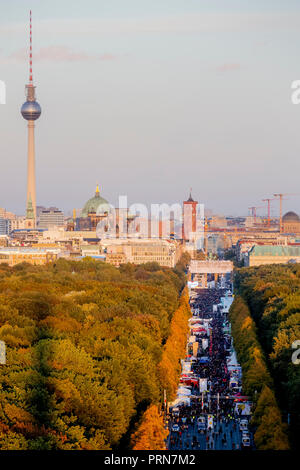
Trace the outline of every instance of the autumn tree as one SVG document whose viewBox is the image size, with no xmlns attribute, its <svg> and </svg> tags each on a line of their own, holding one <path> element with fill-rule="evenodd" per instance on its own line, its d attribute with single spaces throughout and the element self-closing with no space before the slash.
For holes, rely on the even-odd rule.
<svg viewBox="0 0 300 470">
<path fill-rule="evenodd" d="M 164 425 L 163 416 L 159 413 L 157 405 L 151 405 L 146 411 L 143 416 L 142 421 L 136 432 L 132 435 L 132 444 L 133 450 L 165 450 L 166 448 L 165 440 L 168 435 L 168 430 L 165 429 Z"/>
</svg>

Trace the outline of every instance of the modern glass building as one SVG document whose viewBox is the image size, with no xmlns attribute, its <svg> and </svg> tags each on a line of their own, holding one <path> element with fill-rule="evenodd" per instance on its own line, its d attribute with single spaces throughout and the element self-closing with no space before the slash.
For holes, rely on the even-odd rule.
<svg viewBox="0 0 300 470">
<path fill-rule="evenodd" d="M 58 210 L 43 210 L 40 212 L 39 221 L 39 228 L 42 229 L 48 229 L 54 227 L 64 226 L 64 214 L 62 211 Z"/>
<path fill-rule="evenodd" d="M 0 235 L 9 235 L 11 231 L 11 220 L 2 218 L 0 218 Z"/>
</svg>

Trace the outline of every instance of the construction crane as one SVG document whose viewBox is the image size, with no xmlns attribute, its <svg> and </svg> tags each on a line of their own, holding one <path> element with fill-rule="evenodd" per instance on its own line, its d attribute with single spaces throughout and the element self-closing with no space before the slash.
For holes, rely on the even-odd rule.
<svg viewBox="0 0 300 470">
<path fill-rule="evenodd" d="M 204 249 L 205 259 L 207 259 L 208 249 L 207 230 L 208 232 L 208 218 L 204 216 Z"/>
<path fill-rule="evenodd" d="M 250 211 L 251 209 L 252 216 L 254 219 L 254 223 L 256 223 L 256 218 L 257 212 L 255 211 L 263 206 L 253 206 L 248 208 Z"/>
<path fill-rule="evenodd" d="M 265 198 L 267 199 L 262 199 L 263 202 L 267 202 L 268 210 L 268 215 L 267 222 L 269 228 L 270 226 L 270 211 L 271 201 L 276 200 L 273 198 Z"/>
<path fill-rule="evenodd" d="M 279 225 L 279 229 L 280 233 L 283 232 L 282 215 L 282 201 L 284 200 L 284 196 L 289 195 L 298 195 L 298 193 L 277 193 L 273 195 L 277 198 L 279 198 L 280 206 L 280 210 Z"/>
</svg>

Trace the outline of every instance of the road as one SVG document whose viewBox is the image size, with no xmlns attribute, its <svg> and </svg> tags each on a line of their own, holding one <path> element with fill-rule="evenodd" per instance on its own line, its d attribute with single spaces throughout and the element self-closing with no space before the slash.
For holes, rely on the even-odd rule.
<svg viewBox="0 0 300 470">
<path fill-rule="evenodd" d="M 238 427 L 233 428 L 233 420 L 227 424 L 218 422 L 213 432 L 197 432 L 197 423 L 189 424 L 188 429 L 184 430 L 180 437 L 178 432 L 171 432 L 171 436 L 174 440 L 174 444 L 169 443 L 169 450 L 180 450 L 184 449 L 197 450 L 226 450 L 241 449 L 242 446 L 241 441 L 241 434 Z M 224 436 L 226 436 L 226 440 L 224 440 Z"/>
<path fill-rule="evenodd" d="M 182 364 L 182 372 L 176 401 L 171 405 L 168 417 L 169 436 L 167 442 L 167 449 L 174 450 L 248 450 L 253 448 L 253 438 L 248 426 L 249 414 L 247 406 L 247 397 L 242 396 L 241 370 L 236 358 L 230 333 L 230 326 L 227 316 L 227 309 L 224 305 L 230 303 L 230 285 L 209 289 L 202 289 L 191 297 L 191 307 L 193 314 L 190 324 L 190 334 L 187 344 L 187 354 Z M 198 430 L 198 420 L 202 420 L 201 430 Z"/>
</svg>

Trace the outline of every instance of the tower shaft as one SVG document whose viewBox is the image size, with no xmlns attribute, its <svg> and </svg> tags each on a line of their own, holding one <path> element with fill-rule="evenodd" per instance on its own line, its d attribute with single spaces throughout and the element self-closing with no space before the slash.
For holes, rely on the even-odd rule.
<svg viewBox="0 0 300 470">
<path fill-rule="evenodd" d="M 30 10 L 30 37 L 29 60 L 29 82 L 26 86 L 26 101 L 21 108 L 21 113 L 23 117 L 28 123 L 28 143 L 27 166 L 27 191 L 26 210 L 27 228 L 36 228 L 36 187 L 35 164 L 35 146 L 34 135 L 35 121 L 41 116 L 41 108 L 39 104 L 36 100 L 35 91 L 35 87 L 33 83 L 32 62 L 32 16 Z"/>
<path fill-rule="evenodd" d="M 34 215 L 34 227 L 36 224 L 36 189 L 35 166 L 35 149 L 34 134 L 34 130 L 35 126 L 34 121 L 30 120 L 28 122 L 28 150 L 27 173 L 27 199 L 26 208 L 28 205 L 29 199 L 31 198 Z"/>
</svg>

